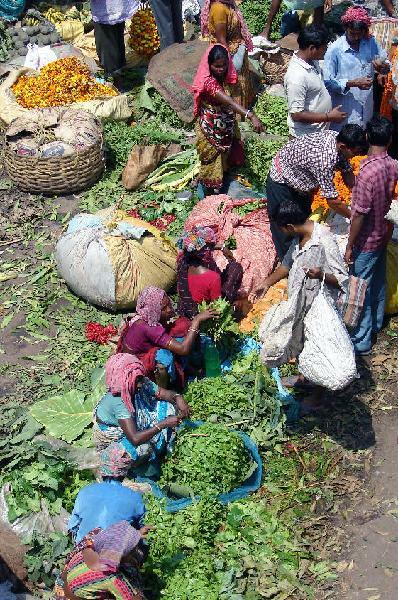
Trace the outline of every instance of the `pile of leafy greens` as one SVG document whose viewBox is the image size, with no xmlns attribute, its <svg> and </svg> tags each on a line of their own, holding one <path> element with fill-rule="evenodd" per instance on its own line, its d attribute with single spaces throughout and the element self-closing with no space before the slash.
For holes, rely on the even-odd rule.
<svg viewBox="0 0 398 600">
<path fill-rule="evenodd" d="M 286 99 L 265 93 L 262 93 L 258 98 L 254 108 L 256 114 L 263 124 L 267 133 L 287 137 L 289 133 L 287 122 L 288 113 Z"/>
<path fill-rule="evenodd" d="M 260 34 L 265 26 L 270 9 L 271 4 L 271 0 L 243 0 L 240 8 L 250 31 L 254 35 Z M 282 2 L 281 6 L 278 11 L 271 28 L 270 36 L 271 40 L 275 40 L 281 37 L 280 32 L 281 22 L 283 14 L 286 12 L 287 8 Z"/>
<path fill-rule="evenodd" d="M 254 181 L 261 185 L 261 184 L 265 184 L 271 165 L 273 159 L 277 152 L 286 142 L 285 138 L 275 138 L 263 139 L 257 136 L 252 136 L 245 141 L 245 162 L 248 176 Z"/>
</svg>

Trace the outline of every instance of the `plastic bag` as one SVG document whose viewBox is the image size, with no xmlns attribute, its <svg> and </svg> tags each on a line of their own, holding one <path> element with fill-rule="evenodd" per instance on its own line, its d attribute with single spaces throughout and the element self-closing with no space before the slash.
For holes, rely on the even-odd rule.
<svg viewBox="0 0 398 600">
<path fill-rule="evenodd" d="M 57 56 L 51 48 L 50 46 L 39 47 L 37 44 L 27 44 L 28 51 L 24 63 L 24 67 L 32 69 L 38 71 L 47 64 L 57 60 Z"/>
<path fill-rule="evenodd" d="M 261 359 L 266 366 L 271 367 L 276 367 L 281 365 L 296 357 L 302 351 L 304 342 L 303 332 L 304 328 L 304 322 L 303 318 L 305 299 L 304 285 L 303 285 L 295 291 L 287 301 L 283 301 L 271 307 L 265 315 L 259 329 L 259 338 L 263 343 L 260 353 Z"/>
<path fill-rule="evenodd" d="M 324 290 L 324 282 L 322 282 L 320 291 L 311 306 L 304 320 L 304 347 L 298 359 L 298 367 L 301 374 L 310 382 L 333 391 L 343 389 L 357 377 L 355 354 L 352 342 L 345 326 L 340 316 L 330 300 L 326 296 Z"/>
<path fill-rule="evenodd" d="M 398 200 L 394 199 L 391 204 L 390 209 L 387 214 L 386 213 L 385 219 L 391 222 L 394 226 L 398 226 Z"/>
<path fill-rule="evenodd" d="M 138 296 L 145 287 L 153 285 L 167 290 L 175 283 L 177 251 L 173 243 L 157 229 L 144 221 L 129 216 L 123 211 L 111 207 L 94 215 L 81 214 L 74 217 L 69 224 L 67 232 L 61 236 L 56 246 L 55 256 L 59 273 L 74 293 L 93 304 L 114 310 L 134 307 Z"/>
<path fill-rule="evenodd" d="M 241 431 L 236 431 L 242 439 L 245 447 L 248 453 L 256 465 L 255 469 L 246 480 L 237 488 L 227 493 L 218 495 L 218 499 L 221 503 L 226 504 L 246 497 L 251 493 L 255 492 L 261 485 L 263 465 L 257 446 L 254 442 L 248 435 Z M 201 497 L 189 498 L 183 498 L 176 500 L 168 498 L 154 481 L 148 478 L 141 477 L 137 477 L 137 481 L 148 482 L 151 486 L 152 492 L 156 498 L 160 499 L 167 498 L 166 506 L 165 507 L 167 511 L 174 513 L 190 505 L 194 500 L 198 501 Z M 190 422 L 185 421 L 183 425 L 195 428 L 202 424 L 202 421 Z"/>
<path fill-rule="evenodd" d="M 232 61 L 233 59 L 233 64 L 237 72 L 240 72 L 242 68 L 245 55 L 246 51 L 246 48 L 245 44 L 240 44 L 237 51 L 234 55 Z"/>
</svg>

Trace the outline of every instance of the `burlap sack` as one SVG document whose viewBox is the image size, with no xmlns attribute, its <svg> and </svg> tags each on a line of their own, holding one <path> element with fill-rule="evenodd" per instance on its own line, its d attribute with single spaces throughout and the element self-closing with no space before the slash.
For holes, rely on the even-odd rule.
<svg viewBox="0 0 398 600">
<path fill-rule="evenodd" d="M 126 165 L 122 173 L 122 183 L 125 188 L 130 191 L 137 189 L 140 185 L 157 166 L 167 153 L 167 146 L 157 145 L 145 146 L 139 145 L 134 147 L 130 154 Z"/>
</svg>

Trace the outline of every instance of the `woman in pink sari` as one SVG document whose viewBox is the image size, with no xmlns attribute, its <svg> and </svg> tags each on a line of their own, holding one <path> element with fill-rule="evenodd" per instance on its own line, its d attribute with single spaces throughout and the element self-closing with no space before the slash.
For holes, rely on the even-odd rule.
<svg viewBox="0 0 398 600">
<path fill-rule="evenodd" d="M 219 193 L 224 178 L 224 174 L 229 166 L 236 166 L 243 163 L 243 149 L 235 117 L 235 113 L 250 120 L 256 132 L 264 130 L 262 124 L 253 112 L 234 101 L 228 93 L 225 85 L 236 83 L 237 79 L 237 74 L 227 49 L 218 43 L 208 49 L 202 58 L 191 89 L 194 95 L 194 115 L 196 119 L 196 143 L 201 165 L 199 176 L 199 181 L 209 193 Z"/>
</svg>

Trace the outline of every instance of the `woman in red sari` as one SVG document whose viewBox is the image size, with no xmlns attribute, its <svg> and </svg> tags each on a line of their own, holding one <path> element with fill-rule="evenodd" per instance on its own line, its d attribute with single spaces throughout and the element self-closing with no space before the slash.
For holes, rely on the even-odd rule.
<svg viewBox="0 0 398 600">
<path fill-rule="evenodd" d="M 225 88 L 226 84 L 235 84 L 237 80 L 237 74 L 227 49 L 218 43 L 208 49 L 202 58 L 191 89 L 194 95 L 194 115 L 196 119 L 195 131 L 197 140 L 196 144 L 200 162 L 199 182 L 205 189 L 205 193 L 219 193 L 222 186 L 225 172 L 230 166 L 237 166 L 243 163 L 243 149 L 238 128 L 235 117 L 235 113 L 250 120 L 256 132 L 264 130 L 262 124 L 253 112 L 234 101 L 228 94 Z"/>
<path fill-rule="evenodd" d="M 137 302 L 136 313 L 127 318 L 126 324 L 120 335 L 117 351 L 133 354 L 141 360 L 145 367 L 148 374 L 154 374 L 156 381 L 160 387 L 167 388 L 170 381 L 176 382 L 179 387 L 183 387 L 184 379 L 183 367 L 177 357 L 189 356 L 200 331 L 200 323 L 216 317 L 215 311 L 209 310 L 196 315 L 192 321 L 183 317 L 175 319 L 175 314 L 172 307 L 170 299 L 164 290 L 152 286 L 145 289 L 140 295 Z"/>
</svg>

